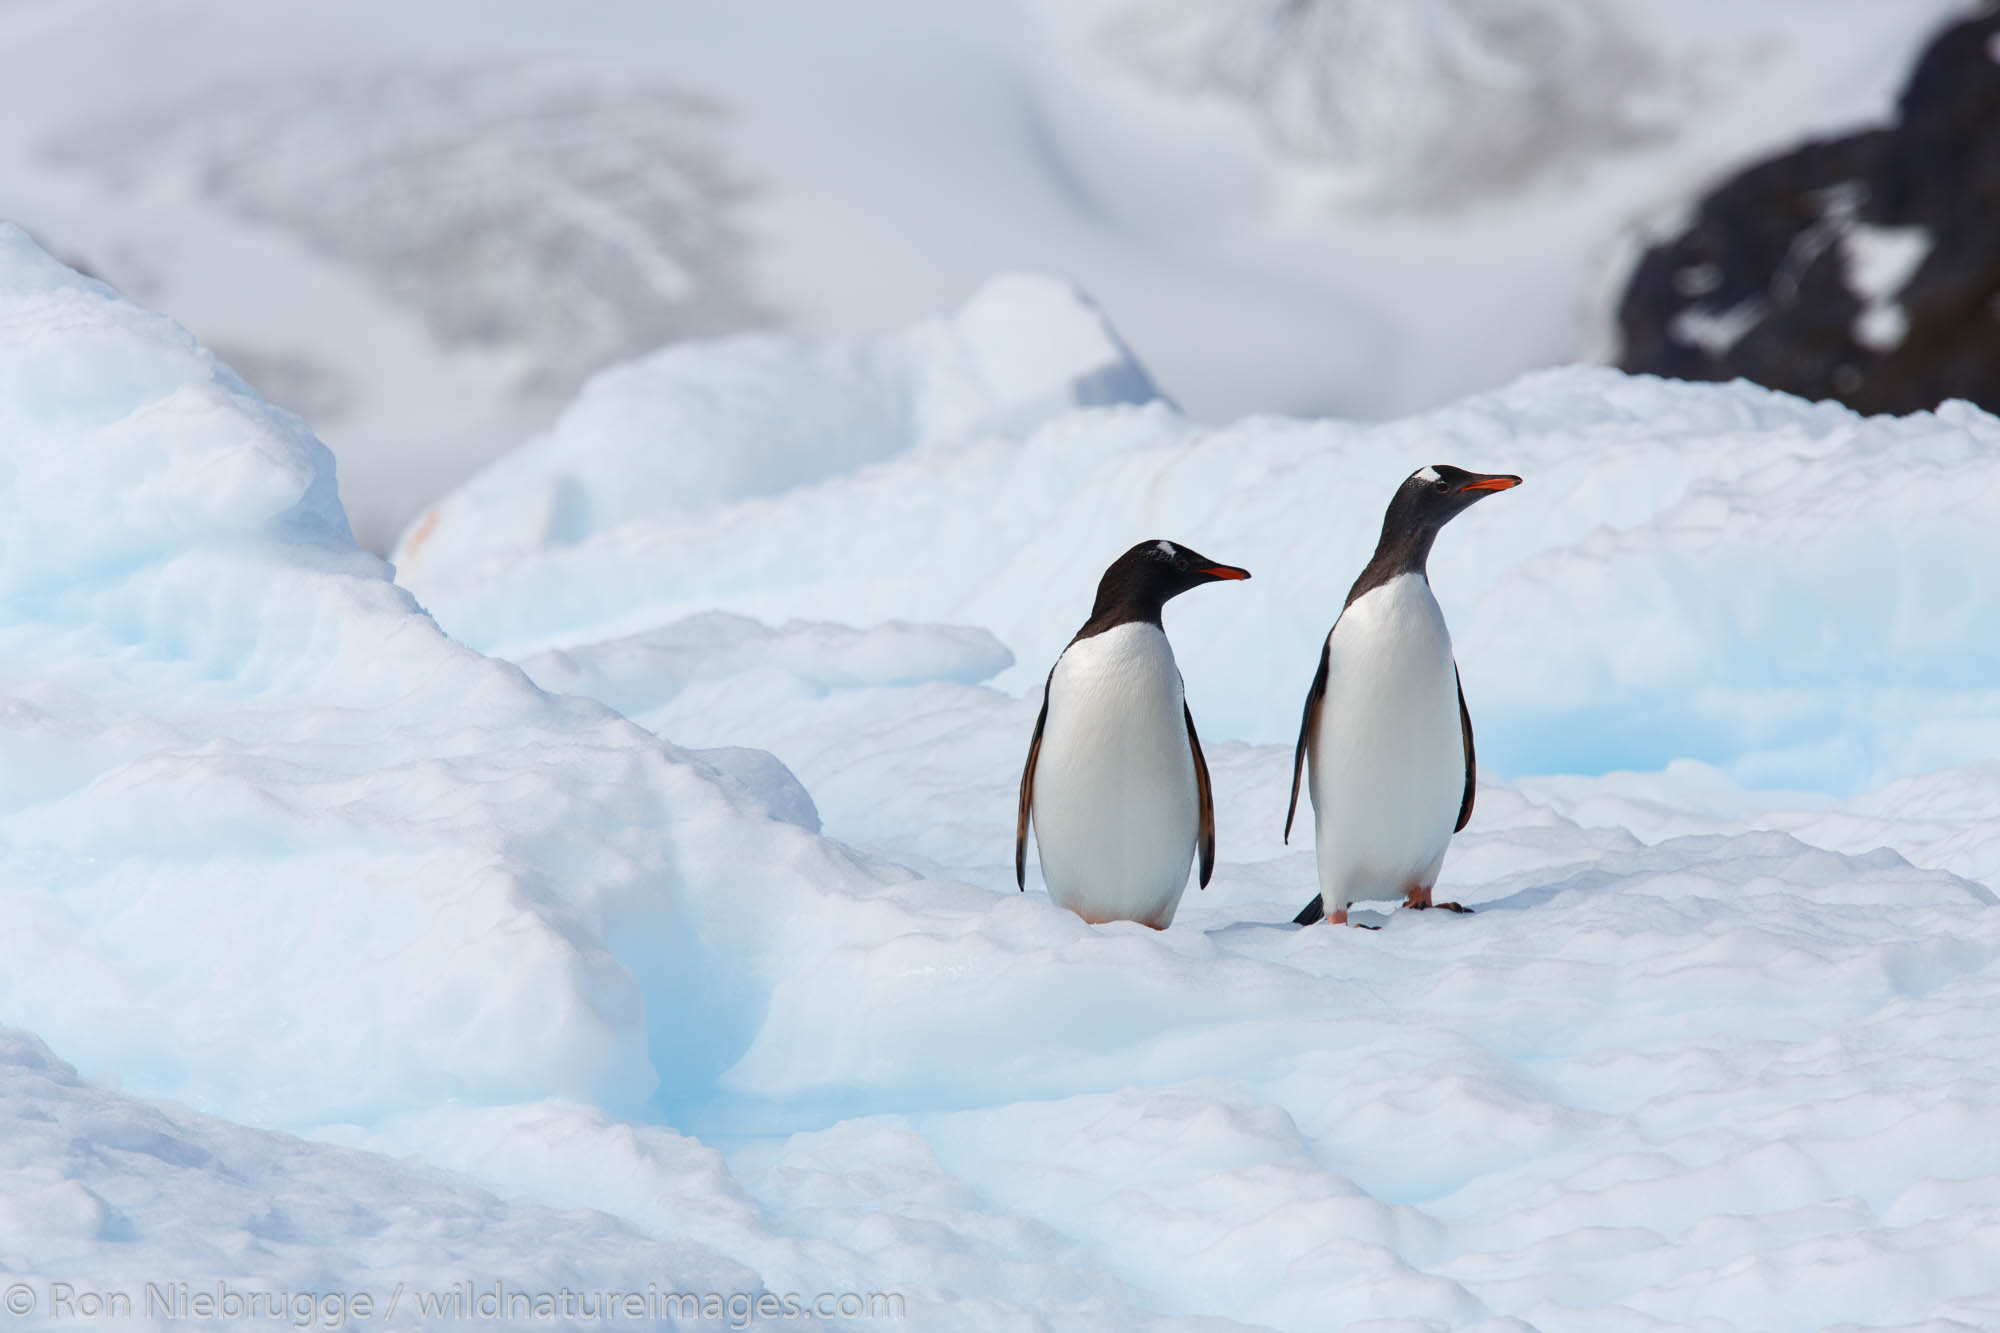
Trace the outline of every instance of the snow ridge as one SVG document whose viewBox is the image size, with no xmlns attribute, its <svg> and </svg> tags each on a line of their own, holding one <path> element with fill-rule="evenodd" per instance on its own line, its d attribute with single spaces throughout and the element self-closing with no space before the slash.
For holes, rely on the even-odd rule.
<svg viewBox="0 0 2000 1333">
<path fill-rule="evenodd" d="M 1161 401 L 1090 404 L 1108 333 L 1045 376 L 1046 313 L 1087 309 L 1053 285 L 1012 286 L 979 359 L 946 337 L 887 376 L 827 387 L 825 349 L 703 349 L 748 394 L 910 405 L 950 365 L 996 370 L 945 430 L 879 435 L 827 473 L 755 495 L 649 493 L 645 375 L 622 416 L 570 441 L 604 495 L 631 491 L 631 512 L 553 543 L 499 482 L 549 477 L 532 458 L 447 501 L 416 585 L 449 627 L 522 658 L 520 668 L 455 642 L 347 536 L 326 451 L 175 327 L 58 266 L 8 227 L 0 256 L 0 1015 L 37 1033 L 0 1031 L 0 1267 L 32 1291 L 151 1270 L 276 1287 L 410 1283 L 898 1293 L 913 1327 L 1583 1330 L 1988 1327 L 2000 1319 L 2000 1036 L 2000 872 L 1991 759 L 1944 768 L 1991 738 L 1990 524 L 2000 423 L 1968 409 L 1873 421 L 1737 386 L 1680 386 L 1566 369 L 1407 423 L 1253 421 L 1207 432 Z M 1528 484 L 1452 527 L 1433 560 L 1482 746 L 1540 775 L 1483 782 L 1438 885 L 1469 917 L 1362 906 L 1380 932 L 1289 926 L 1313 879 L 1312 852 L 1279 841 L 1298 692 L 1391 488 L 1416 466 L 1443 460 L 1524 473 Z M 1172 633 L 1215 782 L 1219 866 L 1166 930 L 1086 923 L 1011 881 L 1013 796 L 1046 665 L 1085 612 L 1105 555 L 1165 532 L 1257 568 L 1259 596 L 1174 604 Z M 1809 778 L 1784 792 L 1746 787 L 1760 773 Z M 1675 759 L 1591 777 L 1570 768 Z"/>
</svg>

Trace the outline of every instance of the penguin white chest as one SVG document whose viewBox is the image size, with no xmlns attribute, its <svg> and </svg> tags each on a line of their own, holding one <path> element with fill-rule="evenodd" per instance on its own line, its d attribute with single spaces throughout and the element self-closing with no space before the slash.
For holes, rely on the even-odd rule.
<svg viewBox="0 0 2000 1333">
<path fill-rule="evenodd" d="M 1402 896 L 1408 888 L 1433 884 L 1454 829 L 1465 783 L 1465 759 L 1452 646 L 1443 616 L 1425 578 L 1405 573 L 1348 604 L 1329 636 L 1327 685 L 1310 742 L 1310 790 L 1315 812 L 1318 865 L 1325 910 L 1330 914 L 1360 897 Z"/>
<path fill-rule="evenodd" d="M 1127 918 L 1163 928 L 1170 923 L 1187 882 L 1198 835 L 1199 803 L 1196 774 L 1185 722 L 1182 680 L 1165 634 L 1158 625 L 1134 621 L 1070 644 L 1058 661 L 1048 685 L 1048 709 L 1034 779 L 1032 817 L 1043 872 L 1052 900 L 1093 922 Z"/>
</svg>

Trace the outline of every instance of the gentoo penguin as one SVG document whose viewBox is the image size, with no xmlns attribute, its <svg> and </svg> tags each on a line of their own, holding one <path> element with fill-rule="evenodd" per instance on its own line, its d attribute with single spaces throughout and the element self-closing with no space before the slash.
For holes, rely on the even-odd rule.
<svg viewBox="0 0 2000 1333">
<path fill-rule="evenodd" d="M 1217 563 L 1184 546 L 1162 540 L 1139 543 L 1114 561 L 1101 578 L 1090 617 L 1059 656 L 1048 675 L 1019 790 L 1016 851 L 1017 884 L 1025 888 L 1026 846 L 1031 819 L 1051 899 L 1093 923 L 1129 919 L 1163 930 L 1174 916 L 1198 847 L 1202 888 L 1211 878 L 1214 859 L 1214 813 L 1208 770 L 1161 617 L 1165 601 L 1204 582 L 1249 579 L 1247 570 Z"/>
<path fill-rule="evenodd" d="M 1473 502 L 1520 483 L 1517 476 L 1480 474 L 1438 464 L 1415 471 L 1391 498 L 1376 551 L 1351 588 L 1325 643 L 1304 707 L 1284 836 L 1289 840 L 1302 773 L 1307 771 L 1315 816 L 1319 894 L 1294 920 L 1347 922 L 1347 906 L 1358 899 L 1401 896 L 1409 907 L 1427 909 L 1450 839 L 1471 817 L 1475 787 L 1474 739 L 1447 627 L 1428 583 L 1427 558 L 1440 528 Z M 1441 903 L 1454 912 L 1468 911 L 1456 903 Z"/>
</svg>

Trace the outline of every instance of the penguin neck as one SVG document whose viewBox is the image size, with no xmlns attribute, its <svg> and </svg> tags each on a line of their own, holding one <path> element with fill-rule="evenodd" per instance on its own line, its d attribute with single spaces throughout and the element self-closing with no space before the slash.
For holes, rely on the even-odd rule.
<svg viewBox="0 0 2000 1333">
<path fill-rule="evenodd" d="M 1360 596 L 1403 575 L 1414 574 L 1428 583 L 1427 561 L 1439 528 L 1427 524 L 1405 525 L 1386 519 L 1378 545 L 1372 557 L 1352 586 L 1344 604 L 1349 606 Z"/>
<path fill-rule="evenodd" d="M 1126 623 L 1146 623 L 1163 629 L 1162 614 L 1165 599 L 1133 583 L 1122 582 L 1115 585 L 1101 585 L 1090 616 L 1071 642 L 1089 638 Z"/>
</svg>

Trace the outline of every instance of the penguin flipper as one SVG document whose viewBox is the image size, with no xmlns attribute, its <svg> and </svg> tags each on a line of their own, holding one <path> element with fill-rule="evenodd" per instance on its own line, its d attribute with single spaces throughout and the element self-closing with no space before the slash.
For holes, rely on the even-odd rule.
<svg viewBox="0 0 2000 1333">
<path fill-rule="evenodd" d="M 1049 676 L 1045 679 L 1044 698 L 1033 732 L 1024 767 L 1019 794 L 1015 859 L 1018 890 L 1025 892 L 1025 857 L 1031 813 L 1034 780 L 1040 747 L 1047 718 L 1049 686 L 1053 673 L 1053 666 Z"/>
<path fill-rule="evenodd" d="M 1323 645 L 1321 657 L 1304 705 L 1301 727 L 1295 751 L 1294 774 L 1283 839 L 1287 844 L 1293 822 L 1308 750 L 1309 739 L 1314 730 L 1319 709 L 1323 701 L 1329 677 L 1330 634 Z"/>
<path fill-rule="evenodd" d="M 1200 865 L 1199 887 L 1204 889 L 1211 878 L 1215 856 L 1215 822 L 1211 780 L 1190 710 L 1184 700 L 1184 717 L 1196 775 L 1199 806 L 1198 844 Z"/>
<path fill-rule="evenodd" d="M 1316 894 L 1312 900 L 1295 916 L 1293 923 L 1304 926 L 1314 924 L 1324 918 L 1323 900 L 1322 896 Z"/>
<path fill-rule="evenodd" d="M 1455 679 L 1458 683 L 1458 703 L 1462 734 L 1465 764 L 1464 786 L 1461 804 L 1454 829 L 1454 833 L 1461 831 L 1467 826 L 1474 807 L 1476 770 L 1474 734 L 1457 669 L 1454 664 Z"/>
</svg>

